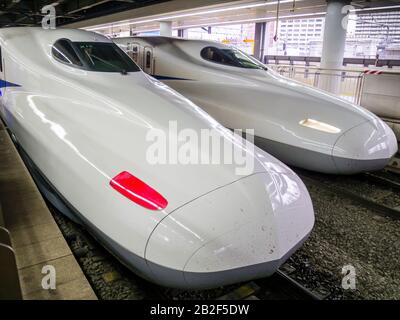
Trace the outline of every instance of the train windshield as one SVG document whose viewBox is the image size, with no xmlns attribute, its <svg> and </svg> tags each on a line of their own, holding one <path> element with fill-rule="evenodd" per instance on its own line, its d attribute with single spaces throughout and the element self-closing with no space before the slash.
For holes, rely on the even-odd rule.
<svg viewBox="0 0 400 320">
<path fill-rule="evenodd" d="M 265 69 L 265 67 L 260 63 L 239 50 L 232 48 L 222 49 L 214 47 L 205 47 L 201 52 L 201 57 L 206 60 L 221 64 L 237 67 L 251 69 Z"/>
<path fill-rule="evenodd" d="M 118 72 L 123 73 L 140 71 L 139 67 L 116 45 L 114 43 L 100 42 L 73 42 L 66 39 L 60 39 L 54 45 L 52 51 L 53 56 L 62 62 L 74 66 L 90 71 L 105 72 Z"/>
</svg>

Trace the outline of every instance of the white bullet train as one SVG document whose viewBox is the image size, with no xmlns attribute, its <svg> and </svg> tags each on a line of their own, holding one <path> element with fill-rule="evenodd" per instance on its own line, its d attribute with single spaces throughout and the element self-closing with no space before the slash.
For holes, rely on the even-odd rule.
<svg viewBox="0 0 400 320">
<path fill-rule="evenodd" d="M 189 40 L 157 36 L 151 37 L 117 38 L 113 40 L 124 49 L 144 71 L 170 86 L 202 108 L 227 128 L 255 129 L 255 143 L 287 164 L 319 172 L 335 174 L 349 174 L 382 169 L 397 151 L 397 142 L 393 132 L 383 121 L 365 109 L 350 103 L 325 92 L 285 78 L 270 70 L 266 66 L 255 59 L 234 48 L 214 42 L 199 40 Z"/>
<path fill-rule="evenodd" d="M 270 155 L 235 136 L 198 107 L 170 88 L 146 74 L 112 41 L 95 33 L 68 29 L 44 30 L 40 28 L 8 28 L 0 30 L 0 76 L 1 80 L 0 113 L 40 189 L 49 201 L 65 214 L 86 226 L 100 242 L 132 270 L 147 279 L 164 286 L 193 289 L 214 287 L 270 275 L 303 243 L 311 231 L 314 223 L 314 213 L 309 195 L 302 181 L 288 168 Z M 214 130 L 226 144 L 231 146 L 234 154 L 239 152 L 247 155 L 254 165 L 246 175 L 238 176 L 235 164 L 151 164 L 146 157 L 150 143 L 146 140 L 149 131 L 168 132 L 171 121 L 176 121 L 179 128 L 189 128 L 199 134 L 202 129 Z M 167 138 L 165 142 L 170 147 L 172 138 Z"/>
</svg>

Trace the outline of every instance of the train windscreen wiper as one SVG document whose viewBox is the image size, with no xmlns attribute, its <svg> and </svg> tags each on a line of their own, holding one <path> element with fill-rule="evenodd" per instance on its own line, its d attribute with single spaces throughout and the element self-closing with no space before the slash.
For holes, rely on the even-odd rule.
<svg viewBox="0 0 400 320">
<path fill-rule="evenodd" d="M 97 59 L 99 61 L 112 67 L 117 71 L 121 73 L 123 75 L 127 75 L 128 73 L 125 69 L 118 66 L 110 62 L 100 58 L 92 54 L 88 54 L 86 51 L 86 53 L 93 63 L 93 60 L 91 58 Z M 94 66 L 94 63 L 93 64 Z"/>
</svg>

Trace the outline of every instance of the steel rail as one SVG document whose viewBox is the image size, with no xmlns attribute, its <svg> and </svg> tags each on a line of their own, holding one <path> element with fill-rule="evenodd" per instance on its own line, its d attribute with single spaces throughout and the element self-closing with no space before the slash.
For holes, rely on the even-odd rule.
<svg viewBox="0 0 400 320">
<path fill-rule="evenodd" d="M 328 183 L 309 176 L 302 172 L 303 173 L 298 173 L 301 178 L 306 181 L 323 186 L 326 189 L 334 193 L 342 195 L 349 198 L 354 201 L 355 201 L 364 206 L 375 211 L 375 213 L 385 217 L 389 217 L 395 220 L 400 220 L 400 210 L 378 203 L 373 200 L 369 198 L 351 191 L 345 188 L 333 185 Z"/>
</svg>

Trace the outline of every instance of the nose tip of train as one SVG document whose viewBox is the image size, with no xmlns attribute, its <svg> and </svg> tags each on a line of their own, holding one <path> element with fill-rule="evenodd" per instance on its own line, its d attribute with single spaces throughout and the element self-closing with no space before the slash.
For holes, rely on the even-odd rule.
<svg viewBox="0 0 400 320">
<path fill-rule="evenodd" d="M 298 233 L 298 237 L 293 244 L 287 246 L 286 239 L 287 233 L 282 230 L 277 233 L 272 232 L 272 228 L 260 220 L 253 224 L 242 227 L 241 230 L 235 230 L 223 235 L 207 244 L 196 251 L 187 262 L 183 270 L 186 283 L 190 287 L 203 289 L 247 281 L 253 279 L 267 277 L 273 274 L 304 242 L 307 238 L 309 233 Z M 299 210 L 302 211 L 308 211 L 304 208 Z M 287 232 L 293 232 L 293 225 L 291 230 Z M 298 213 L 302 216 L 302 212 Z"/>
<path fill-rule="evenodd" d="M 157 283 L 164 285 L 181 288 L 204 289 L 269 276 L 306 240 L 314 225 L 314 214 L 310 198 L 304 185 L 295 174 L 277 174 L 273 177 L 267 173 L 259 173 L 245 178 L 210 193 L 188 204 L 169 215 L 156 229 L 149 240 L 146 252 L 146 259 Z"/>
<path fill-rule="evenodd" d="M 350 174 L 362 171 L 370 171 L 379 170 L 385 167 L 398 150 L 398 145 L 396 137 L 393 132 L 383 120 L 376 119 L 376 120 L 366 122 L 351 129 L 341 135 L 337 141 L 333 149 L 332 156 L 337 169 L 344 173 Z"/>
</svg>

